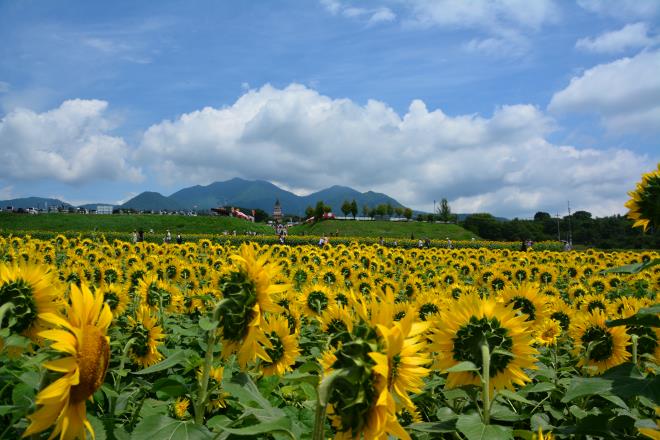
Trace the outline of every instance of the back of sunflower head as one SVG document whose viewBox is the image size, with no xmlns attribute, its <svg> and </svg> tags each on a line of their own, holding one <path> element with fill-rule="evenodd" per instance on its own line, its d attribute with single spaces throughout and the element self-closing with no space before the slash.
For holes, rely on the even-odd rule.
<svg viewBox="0 0 660 440">
<path fill-rule="evenodd" d="M 657 169 L 642 175 L 642 180 L 637 183 L 635 190 L 628 192 L 631 198 L 625 205 L 629 210 L 628 217 L 634 221 L 633 227 L 642 227 L 645 233 L 650 226 L 656 228 L 660 225 L 660 162 Z"/>
</svg>

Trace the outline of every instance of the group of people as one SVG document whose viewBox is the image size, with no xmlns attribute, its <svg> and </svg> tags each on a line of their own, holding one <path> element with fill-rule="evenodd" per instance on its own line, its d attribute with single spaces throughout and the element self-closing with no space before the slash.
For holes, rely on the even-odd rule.
<svg viewBox="0 0 660 440">
<path fill-rule="evenodd" d="M 144 231 L 141 229 L 132 231 L 132 242 L 135 243 L 144 242 Z M 173 239 L 170 230 L 168 229 L 163 239 L 163 243 L 171 243 Z M 181 234 L 178 232 L 175 239 L 177 244 L 183 244 L 183 239 Z M 151 229 L 149 233 L 154 233 L 153 229 Z"/>
</svg>

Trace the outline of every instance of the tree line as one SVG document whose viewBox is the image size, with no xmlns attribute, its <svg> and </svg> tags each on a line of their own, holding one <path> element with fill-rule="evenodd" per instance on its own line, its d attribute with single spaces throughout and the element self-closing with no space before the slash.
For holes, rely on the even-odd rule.
<svg viewBox="0 0 660 440">
<path fill-rule="evenodd" d="M 389 203 L 384 203 L 376 206 L 363 205 L 361 211 L 363 217 L 391 217 L 395 215 L 402 218 L 412 219 L 413 213 L 412 209 L 400 206 L 394 206 Z M 315 207 L 308 206 L 305 211 L 306 218 L 313 217 L 317 219 L 323 218 L 323 214 L 329 212 L 333 209 L 322 201 L 318 201 Z M 344 200 L 341 206 L 341 210 L 345 217 L 352 216 L 354 220 L 359 212 L 358 204 L 354 198 L 352 201 Z"/>
<path fill-rule="evenodd" d="M 532 220 L 517 219 L 502 221 L 487 213 L 471 214 L 460 225 L 487 240 L 511 241 L 531 240 L 535 241 L 556 240 L 570 241 L 575 245 L 582 245 L 604 249 L 641 249 L 660 248 L 660 232 L 652 231 L 645 234 L 638 228 L 632 228 L 633 221 L 624 216 L 618 215 L 599 218 L 595 218 L 588 211 L 577 211 L 571 215 L 559 218 L 553 217 L 548 212 L 537 212 Z"/>
</svg>

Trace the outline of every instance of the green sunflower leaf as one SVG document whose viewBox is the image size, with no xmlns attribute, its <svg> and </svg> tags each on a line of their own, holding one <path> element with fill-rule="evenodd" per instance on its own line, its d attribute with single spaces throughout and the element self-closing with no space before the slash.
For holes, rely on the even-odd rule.
<svg viewBox="0 0 660 440">
<path fill-rule="evenodd" d="M 176 351 L 176 352 L 161 362 L 157 364 L 151 366 L 140 371 L 135 372 L 132 374 L 139 375 L 144 375 L 162 371 L 175 366 L 186 362 L 188 357 L 186 351 Z"/>
<path fill-rule="evenodd" d="M 270 422 L 264 422 L 249 426 L 234 428 L 222 423 L 222 419 L 216 419 L 217 416 L 208 421 L 208 425 L 217 431 L 225 431 L 225 432 L 241 436 L 253 436 L 259 434 L 270 434 L 278 432 L 287 433 L 292 439 L 296 438 L 290 430 L 291 428 L 291 423 L 288 417 L 285 416 Z"/>
<path fill-rule="evenodd" d="M 456 425 L 455 420 L 451 420 L 434 423 L 423 422 L 419 423 L 415 423 L 408 426 L 408 428 L 414 431 L 428 433 L 450 433 L 456 431 Z"/>
<path fill-rule="evenodd" d="M 623 326 L 621 325 L 632 326 L 660 327 L 660 304 L 654 304 L 652 306 L 640 309 L 636 314 L 624 319 L 608 320 L 606 323 L 608 327 Z"/>
<path fill-rule="evenodd" d="M 201 317 L 198 322 L 199 325 L 201 329 L 205 331 L 209 331 L 215 329 L 219 325 L 218 321 L 212 320 L 207 317 Z"/>
<path fill-rule="evenodd" d="M 463 361 L 445 370 L 445 372 L 452 373 L 470 371 L 480 371 L 480 370 L 473 362 L 467 361 Z"/>
<path fill-rule="evenodd" d="M 174 440 L 209 440 L 213 438 L 212 434 L 206 427 L 197 425 L 190 421 L 184 421 L 176 420 L 164 415 L 152 415 L 144 418 L 136 427 L 131 436 L 131 440 L 151 440 L 155 439 Z"/>
<path fill-rule="evenodd" d="M 456 422 L 456 429 L 466 436 L 468 440 L 513 440 L 513 431 L 511 427 L 491 424 L 485 425 L 482 421 L 480 416 L 476 413 L 461 415 Z"/>
<path fill-rule="evenodd" d="M 518 394 L 509 390 L 505 389 L 497 391 L 497 395 L 498 397 L 502 396 L 501 397 L 527 404 L 531 405 L 535 405 L 537 402 L 529 400 Z"/>
</svg>

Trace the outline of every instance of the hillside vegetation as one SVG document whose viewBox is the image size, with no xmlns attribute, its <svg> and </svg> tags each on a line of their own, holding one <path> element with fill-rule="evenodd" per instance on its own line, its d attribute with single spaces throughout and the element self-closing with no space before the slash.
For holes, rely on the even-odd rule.
<svg viewBox="0 0 660 440">
<path fill-rule="evenodd" d="M 263 223 L 251 223 L 237 218 L 214 216 L 146 215 L 94 215 L 57 213 L 33 215 L 22 214 L 0 213 L 0 232 L 9 233 L 13 231 L 85 232 L 130 232 L 141 228 L 145 231 L 153 230 L 155 234 L 164 234 L 168 228 L 174 235 L 179 232 L 183 234 L 221 234 L 225 231 L 243 234 L 249 231 L 274 236 L 273 228 Z M 333 236 L 337 234 L 343 237 L 381 237 L 389 239 L 419 239 L 444 240 L 448 237 L 453 240 L 470 240 L 479 236 L 457 225 L 421 222 L 355 221 L 328 220 L 316 224 L 298 225 L 289 229 L 290 236 L 319 236 L 324 235 Z"/>
<path fill-rule="evenodd" d="M 55 213 L 34 215 L 5 213 L 0 213 L 0 231 L 52 231 L 61 232 L 70 231 L 129 232 L 142 228 L 145 232 L 153 229 L 155 233 L 164 233 L 168 228 L 174 235 L 178 232 L 185 234 L 220 234 L 224 231 L 235 231 L 239 234 L 251 231 L 263 234 L 273 234 L 273 228 L 265 224 L 247 222 L 238 218 L 215 216 L 146 215 L 99 215 Z"/>
<path fill-rule="evenodd" d="M 412 234 L 413 239 L 428 239 L 442 240 L 448 237 L 453 240 L 463 240 L 480 239 L 477 235 L 455 224 L 430 223 L 413 221 L 409 222 L 371 221 L 329 220 L 318 223 L 293 226 L 289 231 L 289 235 L 334 235 L 354 237 L 374 237 L 410 239 Z"/>
</svg>

